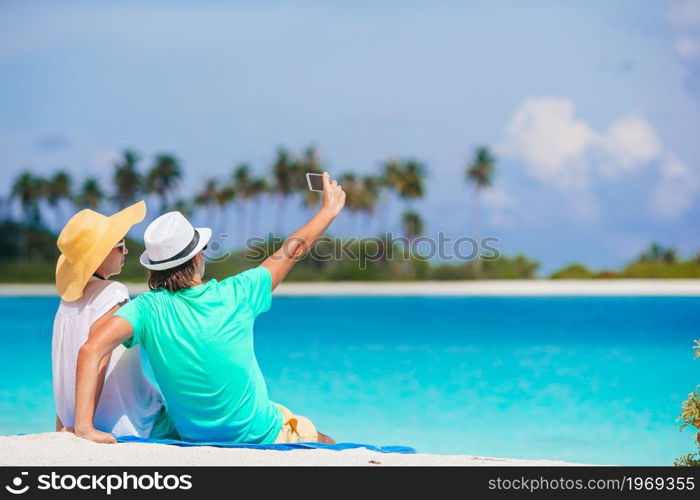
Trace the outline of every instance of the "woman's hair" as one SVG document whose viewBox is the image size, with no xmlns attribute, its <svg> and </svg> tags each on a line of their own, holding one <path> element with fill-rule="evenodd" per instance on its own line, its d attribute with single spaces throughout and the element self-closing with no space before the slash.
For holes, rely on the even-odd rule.
<svg viewBox="0 0 700 500">
<path fill-rule="evenodd" d="M 194 259 L 191 259 L 186 262 L 173 268 L 164 270 L 150 270 L 148 282 L 149 289 L 153 290 L 161 288 L 164 288 L 172 292 L 182 289 L 190 287 L 195 273 Z"/>
</svg>

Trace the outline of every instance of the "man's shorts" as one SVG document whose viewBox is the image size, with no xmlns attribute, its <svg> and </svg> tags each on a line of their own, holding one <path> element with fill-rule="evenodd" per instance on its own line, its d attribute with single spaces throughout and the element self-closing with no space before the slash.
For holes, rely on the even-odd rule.
<svg viewBox="0 0 700 500">
<path fill-rule="evenodd" d="M 309 418 L 294 414 L 286 407 L 276 402 L 279 407 L 283 416 L 283 425 L 279 434 L 274 443 L 318 442 L 318 433 L 315 426 Z"/>
<path fill-rule="evenodd" d="M 166 407 L 162 406 L 159 412 L 156 416 L 150 435 L 150 438 L 155 439 L 167 439 L 180 440 L 182 439 L 175 427 L 174 422 L 167 411 Z"/>
</svg>

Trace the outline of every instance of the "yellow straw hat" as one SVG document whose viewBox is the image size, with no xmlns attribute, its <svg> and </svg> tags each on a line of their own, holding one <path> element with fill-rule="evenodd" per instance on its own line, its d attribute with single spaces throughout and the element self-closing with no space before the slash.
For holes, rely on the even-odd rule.
<svg viewBox="0 0 700 500">
<path fill-rule="evenodd" d="M 79 212 L 70 219 L 59 235 L 57 245 L 61 252 L 56 267 L 56 287 L 61 298 L 68 302 L 76 301 L 82 296 L 84 288 L 90 278 L 99 267 L 115 245 L 125 236 L 131 227 L 144 219 L 146 212 L 146 206 L 144 201 L 140 201 L 111 216 L 106 216 L 89 209 L 85 209 Z"/>
</svg>

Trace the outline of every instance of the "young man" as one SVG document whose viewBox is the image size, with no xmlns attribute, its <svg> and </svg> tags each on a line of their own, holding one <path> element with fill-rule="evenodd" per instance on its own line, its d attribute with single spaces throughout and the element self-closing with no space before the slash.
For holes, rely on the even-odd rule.
<svg viewBox="0 0 700 500">
<path fill-rule="evenodd" d="M 141 345 L 148 353 L 155 376 L 168 404 L 168 410 L 181 437 L 191 441 L 220 441 L 262 443 L 308 441 L 335 442 L 317 431 L 311 421 L 270 400 L 253 348 L 253 325 L 255 317 L 270 308 L 272 290 L 283 280 L 295 262 L 305 254 L 340 212 L 345 204 L 345 194 L 341 187 L 324 172 L 323 205 L 309 222 L 290 236 L 279 250 L 259 266 L 219 282 L 214 279 L 203 283 L 205 263 L 203 252 L 211 236 L 211 229 L 194 227 L 178 212 L 171 212 L 154 220 L 144 234 L 146 249 L 140 262 L 151 270 L 149 285 L 150 290 L 124 306 L 92 335 L 80 350 L 77 367 L 75 435 L 97 442 L 110 443 L 116 441 L 112 435 L 98 430 L 93 426 L 94 403 L 97 390 L 98 368 L 102 359 L 122 343 L 128 347 Z"/>
</svg>

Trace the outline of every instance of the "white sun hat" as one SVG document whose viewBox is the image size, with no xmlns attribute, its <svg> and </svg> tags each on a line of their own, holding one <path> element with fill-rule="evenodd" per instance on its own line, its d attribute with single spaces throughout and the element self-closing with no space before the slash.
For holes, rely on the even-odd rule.
<svg viewBox="0 0 700 500">
<path fill-rule="evenodd" d="M 144 233 L 144 241 L 146 249 L 140 257 L 140 263 L 145 267 L 151 270 L 164 270 L 173 268 L 187 262 L 200 252 L 208 243 L 212 234 L 212 230 L 206 227 L 194 228 L 190 222 L 178 211 L 173 211 L 161 215 L 149 224 Z"/>
</svg>

